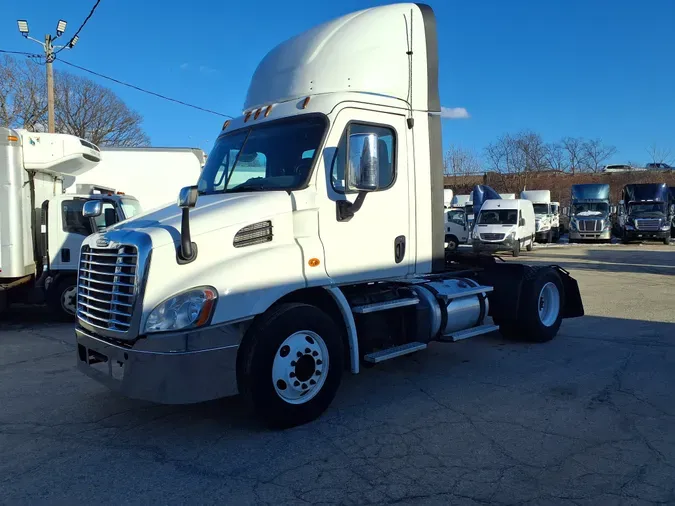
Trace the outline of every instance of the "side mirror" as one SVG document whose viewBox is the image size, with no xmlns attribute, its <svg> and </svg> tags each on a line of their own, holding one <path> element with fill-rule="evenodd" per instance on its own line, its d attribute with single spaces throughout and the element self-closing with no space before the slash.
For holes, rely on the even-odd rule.
<svg viewBox="0 0 675 506">
<path fill-rule="evenodd" d="M 610 213 L 612 214 L 616 214 L 617 212 L 617 207 L 616 205 L 612 205 L 611 207 L 610 205 Z"/>
<path fill-rule="evenodd" d="M 372 133 L 360 134 L 351 134 L 349 137 L 349 149 L 347 165 L 347 176 L 346 178 L 348 190 L 355 190 L 361 192 L 377 191 L 379 184 L 379 175 L 378 136 Z"/>
<path fill-rule="evenodd" d="M 99 200 L 89 200 L 84 203 L 83 209 L 82 213 L 85 218 L 94 218 L 100 216 L 102 213 L 102 202 Z"/>
<path fill-rule="evenodd" d="M 526 224 L 525 220 L 524 218 L 520 218 L 519 222 L 519 226 L 525 226 Z"/>
<path fill-rule="evenodd" d="M 187 187 L 184 187 L 180 190 L 177 202 L 178 207 L 183 209 L 187 209 L 195 207 L 197 201 L 198 195 L 198 191 L 197 186 L 191 186 Z"/>
</svg>

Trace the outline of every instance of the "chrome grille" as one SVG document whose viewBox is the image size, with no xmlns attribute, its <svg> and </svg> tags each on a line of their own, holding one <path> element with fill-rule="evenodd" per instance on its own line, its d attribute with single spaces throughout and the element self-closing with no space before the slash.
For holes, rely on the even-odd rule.
<svg viewBox="0 0 675 506">
<path fill-rule="evenodd" d="M 589 219 L 587 220 L 581 220 L 578 222 L 579 226 L 579 231 L 594 232 L 598 232 L 602 231 L 603 225 L 603 220 L 595 220 Z"/>
<path fill-rule="evenodd" d="M 660 219 L 636 219 L 635 222 L 636 229 L 640 230 L 649 231 L 658 231 L 660 227 Z"/>
<path fill-rule="evenodd" d="M 77 314 L 78 318 L 91 325 L 104 329 L 121 332 L 125 332 L 130 328 L 134 302 L 137 292 L 137 268 L 138 254 L 135 246 L 122 246 L 111 249 L 97 249 L 86 246 L 82 246 L 79 268 Z"/>
<path fill-rule="evenodd" d="M 493 233 L 481 233 L 480 235 L 481 239 L 486 240 L 503 240 L 505 236 L 505 234 Z"/>
</svg>

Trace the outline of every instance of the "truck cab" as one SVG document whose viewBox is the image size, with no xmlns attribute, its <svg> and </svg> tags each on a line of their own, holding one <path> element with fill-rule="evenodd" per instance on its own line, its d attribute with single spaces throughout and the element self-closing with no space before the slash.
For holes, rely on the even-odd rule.
<svg viewBox="0 0 675 506">
<path fill-rule="evenodd" d="M 609 241 L 611 237 L 612 222 L 611 218 L 610 193 L 610 184 L 578 184 L 571 187 L 569 215 L 569 242 L 588 241 Z"/>
<path fill-rule="evenodd" d="M 274 427 L 288 427 L 309 422 L 325 411 L 335 396 L 345 369 L 357 374 L 363 364 L 373 365 L 426 349 L 431 342 L 454 342 L 498 330 L 514 338 L 546 342 L 555 336 L 563 319 L 584 314 L 576 281 L 559 268 L 498 264 L 493 259 L 444 251 L 444 203 L 436 22 L 430 6 L 408 3 L 369 8 L 316 26 L 275 47 L 262 59 L 252 77 L 241 115 L 225 122 L 196 184 L 182 189 L 176 206 L 169 206 L 127 220 L 86 238 L 81 249 L 76 335 L 78 368 L 85 374 L 128 397 L 170 404 L 186 404 L 239 394 L 247 398 L 259 416 Z"/>
<path fill-rule="evenodd" d="M 621 236 L 622 242 L 627 243 L 637 240 L 660 240 L 665 244 L 670 244 L 672 222 L 675 211 L 668 186 L 664 183 L 645 183 L 641 184 L 630 184 L 623 187 L 618 208 L 618 224 Z"/>
<path fill-rule="evenodd" d="M 532 202 L 536 219 L 536 241 L 542 243 L 558 242 L 560 235 L 559 220 L 559 216 L 554 213 L 550 195 L 550 190 L 528 190 L 521 192 L 521 199 L 529 200 Z"/>
</svg>

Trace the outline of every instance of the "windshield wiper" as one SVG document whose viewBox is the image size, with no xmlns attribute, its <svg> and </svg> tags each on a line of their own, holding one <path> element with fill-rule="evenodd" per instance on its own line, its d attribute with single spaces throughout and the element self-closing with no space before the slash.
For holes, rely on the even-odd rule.
<svg viewBox="0 0 675 506">
<path fill-rule="evenodd" d="M 226 193 L 232 193 L 250 191 L 261 191 L 269 189 L 268 187 L 263 184 L 257 183 L 243 183 L 231 189 L 226 190 Z"/>
</svg>

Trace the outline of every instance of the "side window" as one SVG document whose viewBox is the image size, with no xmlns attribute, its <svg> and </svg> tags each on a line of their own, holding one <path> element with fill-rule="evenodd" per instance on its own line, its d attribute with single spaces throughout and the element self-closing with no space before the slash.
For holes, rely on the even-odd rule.
<svg viewBox="0 0 675 506">
<path fill-rule="evenodd" d="M 332 161 L 331 170 L 331 183 L 336 192 L 345 193 L 345 183 L 344 176 L 346 164 L 347 141 L 348 135 L 359 133 L 375 133 L 378 137 L 379 187 L 377 191 L 387 190 L 394 183 L 396 171 L 396 139 L 395 132 L 392 128 L 374 125 L 355 123 L 350 123 L 342 136 Z M 349 171 L 353 174 L 355 171 Z"/>
<path fill-rule="evenodd" d="M 94 219 L 97 231 L 102 231 L 106 228 L 113 225 L 117 222 L 117 216 L 115 208 L 112 203 L 108 202 L 103 202 L 102 207 L 102 214 Z"/>
<path fill-rule="evenodd" d="M 464 215 L 465 216 L 464 212 L 460 211 L 449 211 L 447 214 L 448 221 L 454 223 L 455 223 L 461 226 L 465 225 Z"/>
<path fill-rule="evenodd" d="M 62 228 L 64 232 L 77 234 L 87 236 L 93 233 L 93 232 L 89 218 L 85 218 L 82 214 L 82 212 L 85 200 L 69 200 L 62 202 Z"/>
</svg>

